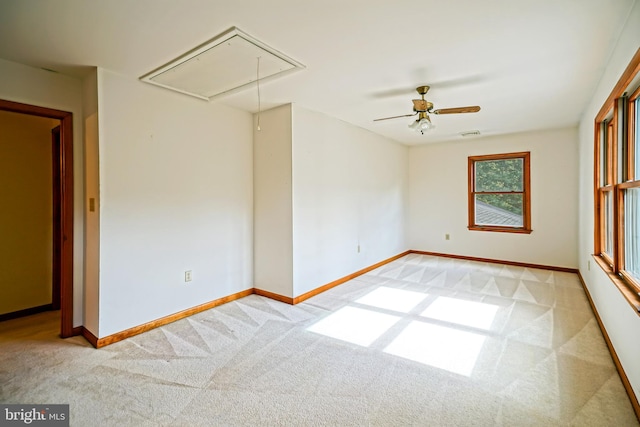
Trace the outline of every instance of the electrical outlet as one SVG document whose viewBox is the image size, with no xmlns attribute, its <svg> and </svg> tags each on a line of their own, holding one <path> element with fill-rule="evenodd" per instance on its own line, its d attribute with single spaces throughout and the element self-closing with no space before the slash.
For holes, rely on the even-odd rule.
<svg viewBox="0 0 640 427">
<path fill-rule="evenodd" d="M 445 234 L 445 240 L 450 240 L 450 234 Z"/>
<path fill-rule="evenodd" d="M 185 282 L 189 282 L 192 281 L 192 271 L 190 270 L 186 271 L 185 270 L 184 276 L 184 280 Z"/>
<path fill-rule="evenodd" d="M 588 269 L 590 272 L 591 263 L 589 259 L 588 262 Z"/>
<path fill-rule="evenodd" d="M 357 248 L 357 252 L 360 253 L 361 251 L 360 245 L 358 243 Z"/>
</svg>

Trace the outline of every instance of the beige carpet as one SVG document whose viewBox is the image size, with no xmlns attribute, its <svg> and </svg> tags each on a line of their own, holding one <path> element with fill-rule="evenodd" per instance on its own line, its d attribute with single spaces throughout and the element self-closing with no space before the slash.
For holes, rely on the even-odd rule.
<svg viewBox="0 0 640 427">
<path fill-rule="evenodd" d="M 637 421 L 576 274 L 565 273 L 415 255 L 409 255 L 295 306 L 253 295 L 95 351 L 82 337 L 60 340 L 55 312 L 0 323 L 0 403 L 70 403 L 72 426 L 406 426 L 544 426 L 565 425 L 588 426 L 636 426 Z"/>
</svg>

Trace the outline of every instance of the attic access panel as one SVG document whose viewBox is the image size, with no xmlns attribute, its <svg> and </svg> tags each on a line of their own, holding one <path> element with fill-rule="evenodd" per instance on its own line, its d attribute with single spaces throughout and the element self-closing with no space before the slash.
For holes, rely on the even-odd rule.
<svg viewBox="0 0 640 427">
<path fill-rule="evenodd" d="M 233 27 L 220 35 L 165 65 L 141 77 L 142 81 L 203 99 L 210 100 L 216 97 L 238 91 L 246 88 L 257 80 L 259 59 L 259 74 L 260 82 L 273 79 L 306 68 L 302 64 L 252 37 L 235 27 Z"/>
</svg>

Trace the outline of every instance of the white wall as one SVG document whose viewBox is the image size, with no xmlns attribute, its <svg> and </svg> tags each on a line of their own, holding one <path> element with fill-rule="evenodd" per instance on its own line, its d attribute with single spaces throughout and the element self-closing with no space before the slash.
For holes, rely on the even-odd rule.
<svg viewBox="0 0 640 427">
<path fill-rule="evenodd" d="M 640 45 L 640 3 L 636 1 L 615 49 L 609 60 L 601 80 L 595 91 L 590 103 L 581 119 L 579 130 L 580 181 L 579 196 L 579 268 L 618 356 L 637 397 L 640 398 L 640 316 L 632 309 L 600 267 L 593 260 L 591 255 L 594 251 L 594 202 L 593 198 L 594 148 L 594 119 L 628 64 Z"/>
<path fill-rule="evenodd" d="M 53 234 L 52 187 L 52 142 L 51 130 L 60 124 L 58 120 L 0 110 L 0 198 L 3 202 L 0 214 L 0 314 L 41 306 L 52 303 L 52 244 Z"/>
<path fill-rule="evenodd" d="M 74 295 L 73 326 L 79 326 L 83 324 L 83 290 L 84 256 L 83 243 L 84 223 L 83 200 L 84 186 L 82 115 L 82 82 L 78 79 L 42 70 L 0 59 L 0 95 L 1 99 L 71 112 L 73 115 L 74 163 L 73 167 L 74 175 L 74 262 L 73 279 Z"/>
<path fill-rule="evenodd" d="M 410 214 L 408 240 L 410 249 L 493 259 L 571 268 L 577 268 L 577 190 L 578 186 L 577 129 L 561 129 L 517 134 L 411 147 L 409 160 L 410 180 L 409 210 Z M 521 151 L 531 151 L 531 220 L 533 232 L 529 234 L 472 231 L 468 231 L 468 157 L 472 155 L 496 154 Z M 450 240 L 445 240 L 445 234 L 450 234 Z"/>
<path fill-rule="evenodd" d="M 100 317 L 99 337 L 103 337 L 252 287 L 252 225 L 253 221 L 252 168 L 252 118 L 250 114 L 145 84 L 135 79 L 102 70 L 98 76 L 100 147 L 99 151 L 100 199 Z M 184 283 L 185 270 L 193 270 L 193 282 Z"/>
<path fill-rule="evenodd" d="M 404 237 L 406 221 L 408 184 L 407 163 L 408 148 L 365 130 L 319 113 L 308 110 L 293 104 L 293 257 L 294 296 L 298 296 L 323 285 L 407 250 Z"/>
<path fill-rule="evenodd" d="M 257 132 L 257 115 L 254 124 L 254 275 L 254 287 L 288 297 L 293 297 L 292 183 L 292 139 L 291 105 L 287 104 L 261 113 L 260 121 L 261 130 Z"/>
</svg>

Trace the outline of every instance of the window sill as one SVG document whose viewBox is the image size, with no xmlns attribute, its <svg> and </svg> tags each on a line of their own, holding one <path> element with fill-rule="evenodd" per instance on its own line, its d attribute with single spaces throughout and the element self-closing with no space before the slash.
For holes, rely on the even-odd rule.
<svg viewBox="0 0 640 427">
<path fill-rule="evenodd" d="M 511 233 L 524 234 L 528 234 L 532 233 L 532 229 L 516 228 L 499 227 L 491 226 L 468 226 L 468 229 L 472 231 L 479 231 L 500 232 Z"/>
<path fill-rule="evenodd" d="M 598 255 L 592 254 L 593 257 L 596 262 L 603 270 L 622 294 L 625 299 L 634 310 L 636 314 L 640 316 L 640 295 L 627 283 L 620 277 L 613 272 L 610 265 Z"/>
</svg>

